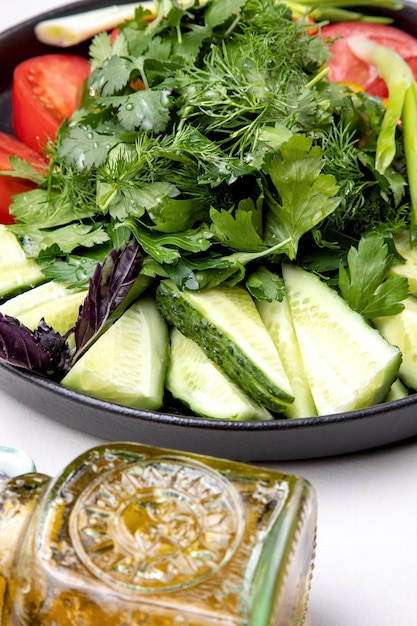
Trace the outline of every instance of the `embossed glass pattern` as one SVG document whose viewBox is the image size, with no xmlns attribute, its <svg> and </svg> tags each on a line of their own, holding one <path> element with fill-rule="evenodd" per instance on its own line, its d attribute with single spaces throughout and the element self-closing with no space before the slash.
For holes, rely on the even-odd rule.
<svg viewBox="0 0 417 626">
<path fill-rule="evenodd" d="M 99 446 L 78 458 L 53 480 L 40 479 L 29 500 L 31 504 L 17 540 L 9 543 L 17 558 L 3 563 L 4 597 L 3 626 L 90 626 L 295 626 L 304 622 L 314 554 L 316 521 L 316 500 L 313 488 L 301 478 L 241 463 L 127 443 Z M 0 495 L 4 510 L 18 506 L 10 484 Z M 12 529 L 4 516 L 0 521 L 0 537 L 4 544 Z"/>
</svg>

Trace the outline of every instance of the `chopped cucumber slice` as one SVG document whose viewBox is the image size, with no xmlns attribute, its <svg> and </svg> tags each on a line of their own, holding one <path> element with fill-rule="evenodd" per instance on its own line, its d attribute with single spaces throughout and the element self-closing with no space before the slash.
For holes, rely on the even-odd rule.
<svg viewBox="0 0 417 626">
<path fill-rule="evenodd" d="M 0 224 L 0 264 L 1 268 L 0 281 L 0 299 L 31 288 L 40 283 L 47 280 L 41 270 L 40 266 L 32 259 L 28 259 L 17 237 L 4 225 Z"/>
<path fill-rule="evenodd" d="M 250 398 L 209 358 L 201 347 L 191 339 L 184 336 L 178 329 L 174 328 L 171 331 L 171 354 L 166 381 L 166 387 L 174 397 L 180 400 L 197 414 L 212 418 L 230 420 L 266 420 L 273 418 L 267 409 L 256 403 Z"/>
<path fill-rule="evenodd" d="M 396 401 L 397 400 L 408 397 L 409 393 L 408 388 L 404 385 L 400 379 L 396 379 L 392 385 L 390 390 L 386 398 L 386 402 Z"/>
<path fill-rule="evenodd" d="M 54 281 L 49 281 L 11 298 L 0 306 L 0 312 L 18 319 L 29 328 L 35 330 L 43 317 L 46 323 L 59 333 L 64 334 L 73 327 L 78 317 L 79 309 L 85 298 L 88 290 L 74 290 L 68 289 L 63 285 Z"/>
<path fill-rule="evenodd" d="M 379 332 L 367 324 L 362 316 L 352 310 L 338 294 L 313 274 L 295 266 L 286 265 L 282 268 L 296 335 L 313 398 L 319 415 L 340 413 L 366 407 L 384 401 L 397 375 L 401 361 L 400 351 L 383 338 Z"/>
<path fill-rule="evenodd" d="M 201 346 L 210 358 L 214 360 L 235 383 L 245 390 L 248 395 L 271 410 L 281 412 L 294 400 L 293 393 L 279 356 L 270 336 L 263 323 L 252 299 L 247 291 L 241 287 L 224 285 L 196 292 L 179 290 L 171 280 L 164 280 L 159 284 L 156 294 L 158 308 L 167 321 Z"/>
<path fill-rule="evenodd" d="M 281 301 L 261 301 L 257 303 L 257 307 L 264 323 L 278 351 L 295 396 L 294 402 L 286 408 L 285 415 L 290 418 L 299 418 L 317 416 L 317 412 L 307 379 L 294 328 L 287 296 Z"/>
<path fill-rule="evenodd" d="M 396 276 L 405 277 L 408 279 L 409 289 L 412 294 L 417 296 L 417 248 L 410 246 L 410 234 L 409 230 L 405 229 L 394 234 L 394 242 L 398 253 L 402 256 L 406 263 L 399 263 L 391 267 L 389 271 L 389 276 Z"/>
<path fill-rule="evenodd" d="M 137 301 L 107 330 L 102 334 L 74 365 L 61 382 L 64 386 L 83 393 L 112 402 L 143 409 L 159 409 L 163 402 L 164 384 L 169 355 L 169 338 L 167 326 L 157 310 L 155 301 L 147 296 Z"/>
<path fill-rule="evenodd" d="M 398 315 L 377 318 L 373 320 L 375 325 L 383 336 L 392 344 L 398 347 L 402 354 L 402 362 L 399 371 L 399 378 L 404 381 L 406 385 L 417 390 L 417 347 L 416 343 L 417 331 L 417 298 L 411 295 L 403 301 L 404 308 Z"/>
</svg>

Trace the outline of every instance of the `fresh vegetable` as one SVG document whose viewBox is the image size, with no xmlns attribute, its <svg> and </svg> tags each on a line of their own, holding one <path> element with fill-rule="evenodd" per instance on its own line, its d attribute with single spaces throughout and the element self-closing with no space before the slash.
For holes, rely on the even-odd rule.
<svg viewBox="0 0 417 626">
<path fill-rule="evenodd" d="M 403 3 L 396 0 L 368 0 L 368 2 L 361 3 L 356 0 L 340 0 L 336 2 L 324 0 L 301 0 L 295 1 L 289 0 L 285 0 L 285 4 L 290 8 L 293 19 L 303 19 L 307 14 L 310 21 L 315 22 L 328 21 L 337 23 L 341 22 L 356 21 L 362 23 L 367 23 L 388 24 L 392 22 L 391 18 L 383 16 L 367 15 L 369 14 L 356 10 L 361 6 L 391 9 L 399 9 L 403 8 Z"/>
<path fill-rule="evenodd" d="M 90 72 L 90 67 L 88 62 L 85 58 L 73 55 L 55 54 L 49 54 L 30 58 L 17 65 L 14 72 L 12 87 L 13 123 L 14 132 L 18 138 L 33 150 L 41 152 L 48 140 L 54 141 L 59 127 L 65 119 L 71 116 L 81 100 L 83 85 Z"/>
<path fill-rule="evenodd" d="M 339 413 L 358 409 L 383 402 L 397 376 L 401 361 L 401 354 L 398 348 L 392 345 L 382 338 L 378 331 L 370 327 L 358 313 L 354 312 L 340 296 L 313 274 L 297 266 L 285 265 L 283 271 L 295 332 L 310 389 L 319 415 Z"/>
<path fill-rule="evenodd" d="M 416 366 L 417 358 L 417 350 L 415 338 L 417 331 L 417 297 L 410 295 L 404 302 L 404 307 L 401 313 L 397 315 L 378 318 L 374 320 L 375 325 L 383 336 L 392 344 L 398 346 L 402 354 L 402 362 L 400 368 L 399 375 L 402 381 L 409 387 L 413 389 L 417 389 L 417 370 Z"/>
<path fill-rule="evenodd" d="M 74 326 L 63 336 L 47 325 L 42 317 L 36 329 L 30 329 L 15 318 L 0 312 L 0 358 L 23 368 L 36 371 L 60 381 L 74 364 L 85 352 L 124 312 L 142 293 L 148 284 L 147 277 L 140 274 L 142 258 L 134 242 L 108 254 L 102 264 L 98 264 L 90 281 L 88 293 L 83 302 Z M 25 258 L 27 263 L 34 263 Z"/>
<path fill-rule="evenodd" d="M 167 326 L 158 313 L 154 299 L 148 298 L 140 298 L 129 307 L 95 342 L 73 366 L 62 380 L 62 385 L 101 399 L 134 407 L 149 409 L 160 409 L 163 401 L 165 372 L 168 364 L 169 342 Z"/>
<path fill-rule="evenodd" d="M 398 262 L 392 264 L 389 270 L 389 276 L 398 276 L 406 279 L 407 281 L 409 290 L 412 295 L 417 296 L 417 248 L 410 245 L 410 234 L 408 230 L 404 229 L 395 233 L 393 237 L 396 251 L 399 256 Z"/>
<path fill-rule="evenodd" d="M 394 401 L 406 398 L 409 396 L 409 389 L 403 384 L 401 380 L 397 379 L 393 384 L 389 393 L 386 398 L 386 402 L 394 402 Z"/>
<path fill-rule="evenodd" d="M 221 286 L 196 292 L 185 291 L 181 292 L 171 280 L 161 281 L 157 289 L 156 299 L 159 311 L 167 321 L 193 340 L 223 369 L 225 373 L 257 401 L 273 411 L 280 412 L 294 400 L 293 393 L 278 353 L 261 319 L 253 301 L 246 290 L 237 286 Z"/>
<path fill-rule="evenodd" d="M 32 171 L 29 172 L 30 179 L 25 178 L 28 174 L 24 169 L 24 162 L 28 162 L 32 167 L 39 171 L 46 170 L 46 162 L 38 153 L 32 150 L 13 136 L 7 133 L 0 132 L 0 170 L 12 172 L 10 176 L 0 176 L 0 223 L 8 224 L 14 221 L 9 212 L 9 208 L 12 201 L 13 196 L 35 188 L 36 184 L 32 177 Z M 20 177 L 18 175 L 19 164 L 20 166 Z M 17 163 L 19 158 L 22 163 Z"/>
<path fill-rule="evenodd" d="M 58 333 L 64 335 L 73 328 L 77 320 L 80 307 L 83 303 L 87 294 L 87 290 L 73 290 L 53 281 L 49 281 L 9 299 L 0 306 L 0 313 L 15 317 L 23 324 L 34 331 L 42 319 Z"/>
<path fill-rule="evenodd" d="M 0 281 L 0 302 L 3 298 L 12 296 L 20 291 L 27 290 L 46 280 L 41 268 L 34 259 L 28 259 L 19 241 L 15 235 L 2 224 L 0 224 L 0 264 L 1 268 Z"/>
<path fill-rule="evenodd" d="M 81 389 L 83 367 L 92 351 L 133 308 L 145 288 L 167 321 L 206 349 L 206 354 L 257 403 L 273 413 L 291 415 L 291 409 L 300 403 L 308 414 L 351 409 L 385 400 L 398 371 L 401 354 L 372 328 L 372 319 L 400 313 L 408 293 L 407 278 L 389 276 L 391 270 L 401 259 L 395 249 L 395 233 L 409 228 L 410 245 L 414 245 L 414 183 L 410 174 L 415 157 L 409 131 L 414 112 L 415 79 L 405 60 L 393 51 L 364 39 L 349 38 L 350 49 L 376 66 L 389 84 L 400 88 L 387 103 L 365 91 L 357 91 L 328 79 L 329 47 L 325 38 L 312 32 L 310 8 L 296 21 L 294 4 L 264 0 L 219 0 L 201 5 L 160 2 L 153 22 L 150 11 L 138 6 L 134 19 L 119 25 L 117 37 L 101 32 L 90 44 L 90 73 L 81 107 L 60 125 L 55 141 L 45 148 L 51 165 L 35 190 L 14 198 L 11 210 L 16 222 L 8 228 L 20 239 L 28 257 L 41 263 L 45 278 L 89 291 L 74 327 L 64 337 L 41 321 L 37 329 L 28 329 L 6 315 L 0 316 L 3 352 L 6 361 L 16 336 L 22 347 L 13 355 L 14 363 L 68 382 L 74 376 L 74 388 Z M 316 295 L 306 302 L 292 289 L 294 271 L 309 276 L 308 289 L 322 299 L 329 320 L 336 314 L 339 341 L 328 342 L 322 327 L 318 326 L 319 345 L 306 333 L 302 342 L 299 331 L 315 317 Z M 293 361 L 281 359 L 273 339 L 259 313 L 271 303 L 271 310 L 284 302 L 287 327 L 294 330 Z M 357 334 L 364 343 L 361 389 L 353 376 L 346 384 L 341 366 Z M 295 402 L 292 381 L 298 359 L 307 376 Z M 326 366 L 326 383 L 311 373 L 316 351 Z M 348 10 L 349 2 L 339 2 L 339 10 Z M 296 409 L 291 416 L 300 417 L 304 409 Z M 319 34 L 325 24 L 314 24 Z M 337 376 L 331 377 L 333 359 Z M 397 82 L 397 69 L 405 80 Z"/>
<path fill-rule="evenodd" d="M 376 150 L 375 167 L 379 173 L 384 174 L 392 164 L 397 154 L 397 145 L 396 141 L 397 127 L 401 120 L 404 131 L 403 134 L 404 154 L 408 172 L 413 173 L 417 168 L 417 144 L 415 131 L 417 122 L 417 84 L 409 66 L 398 53 L 386 47 L 359 36 L 349 38 L 349 45 L 355 54 L 360 58 L 373 64 L 377 67 L 379 74 L 386 82 L 390 96 L 386 112 L 383 118 L 377 141 Z M 417 179 L 410 175 L 408 179 L 410 202 L 410 237 L 413 245 L 417 244 Z"/>
<path fill-rule="evenodd" d="M 352 247 L 349 251 L 347 257 L 347 266 L 339 266 L 339 286 L 341 295 L 353 310 L 359 313 L 366 319 L 372 319 L 375 315 L 384 316 L 394 315 L 401 312 L 403 308 L 403 302 L 409 294 L 409 284 L 406 276 L 389 276 L 393 263 L 393 258 L 388 246 L 375 232 L 371 232 L 360 240 L 357 248 Z"/>
<path fill-rule="evenodd" d="M 323 26 L 320 32 L 323 37 L 331 42 L 331 57 L 327 63 L 329 69 L 329 80 L 336 82 L 342 82 L 359 85 L 369 93 L 382 98 L 388 97 L 388 89 L 384 78 L 380 75 L 376 66 L 370 62 L 360 58 L 352 51 L 349 41 L 351 37 L 361 36 L 379 45 L 393 50 L 407 61 L 417 77 L 417 41 L 415 37 L 394 26 L 374 23 L 357 22 L 351 22 L 335 23 Z"/>
<path fill-rule="evenodd" d="M 215 362 L 208 357 L 203 348 L 191 339 L 185 336 L 174 327 L 171 331 L 171 338 L 170 360 L 166 380 L 166 387 L 174 397 L 190 408 L 197 414 L 215 419 L 238 420 L 269 420 L 273 417 L 266 408 L 256 403 L 244 393 L 240 386 L 234 383 Z"/>
<path fill-rule="evenodd" d="M 257 306 L 262 320 L 271 337 L 278 352 L 290 384 L 294 394 L 294 401 L 283 411 L 288 418 L 300 418 L 317 416 L 317 411 L 306 375 L 302 358 L 294 327 L 292 314 L 289 305 L 288 297 L 283 297 L 282 300 L 263 300 L 258 302 Z"/>
<path fill-rule="evenodd" d="M 70 47 L 87 40 L 103 31 L 110 30 L 114 28 L 124 21 L 133 19 L 137 2 L 120 6 L 116 5 L 83 12 L 79 14 L 45 20 L 37 24 L 35 31 L 36 37 L 43 43 L 60 47 Z M 149 1 L 149 5 L 153 4 Z"/>
</svg>

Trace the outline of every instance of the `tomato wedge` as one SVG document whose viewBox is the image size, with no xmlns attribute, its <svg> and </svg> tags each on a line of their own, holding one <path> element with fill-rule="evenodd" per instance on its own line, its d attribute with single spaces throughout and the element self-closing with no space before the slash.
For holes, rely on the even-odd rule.
<svg viewBox="0 0 417 626">
<path fill-rule="evenodd" d="M 370 94 L 384 98 L 389 94 L 385 83 L 378 75 L 375 67 L 357 58 L 352 52 L 346 40 L 349 36 L 362 35 L 382 45 L 392 48 L 408 62 L 417 79 L 417 38 L 393 26 L 379 24 L 359 22 L 342 22 L 324 26 L 321 30 L 322 37 L 332 39 L 341 37 L 332 43 L 330 49 L 333 56 L 328 63 L 329 69 L 329 81 L 352 83 L 359 85 Z"/>
<path fill-rule="evenodd" d="M 40 171 L 46 167 L 46 162 L 40 155 L 11 135 L 0 131 L 0 170 L 12 170 L 9 160 L 9 156 L 17 156 L 28 161 L 34 168 Z M 0 223 L 7 224 L 13 223 L 13 217 L 9 212 L 9 208 L 13 195 L 26 191 L 35 187 L 31 182 L 22 179 L 9 177 L 0 176 Z"/>
<path fill-rule="evenodd" d="M 72 115 L 78 104 L 82 88 L 90 72 L 90 66 L 88 60 L 79 56 L 63 54 L 48 54 L 31 58 L 24 61 L 15 68 L 12 87 L 12 101 L 13 109 L 12 120 L 14 132 L 19 139 L 34 150 L 41 152 L 48 139 L 55 140 L 57 131 L 64 119 Z"/>
</svg>

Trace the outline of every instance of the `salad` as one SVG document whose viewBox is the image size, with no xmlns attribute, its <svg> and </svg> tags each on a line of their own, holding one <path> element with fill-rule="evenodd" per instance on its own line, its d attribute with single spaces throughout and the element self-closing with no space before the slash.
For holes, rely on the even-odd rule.
<svg viewBox="0 0 417 626">
<path fill-rule="evenodd" d="M 10 155 L 0 180 L 27 186 L 13 191 L 2 231 L 5 268 L 24 277 L 18 286 L 0 278 L 0 359 L 27 368 L 85 393 L 141 408 L 162 409 L 169 393 L 198 414 L 224 419 L 264 419 L 306 417 L 365 407 L 417 389 L 412 364 L 417 348 L 408 341 L 416 314 L 413 265 L 417 235 L 417 182 L 410 174 L 417 165 L 414 130 L 417 126 L 417 40 L 389 24 L 389 20 L 352 11 L 350 2 L 295 3 L 266 0 L 226 0 L 180 3 L 163 0 L 152 9 L 138 5 L 134 17 L 110 32 L 99 32 L 90 42 L 89 61 L 60 54 L 30 60 L 16 70 L 13 89 L 15 133 L 31 153 L 18 151 L 9 137 L 2 151 Z M 36 70 L 46 91 L 50 75 L 62 77 L 73 86 L 71 102 L 55 106 L 55 127 L 29 123 L 26 108 L 32 96 L 28 79 Z M 388 0 L 366 5 L 400 8 L 401 4 Z M 69 62 L 62 75 L 56 69 Z"/>
</svg>

